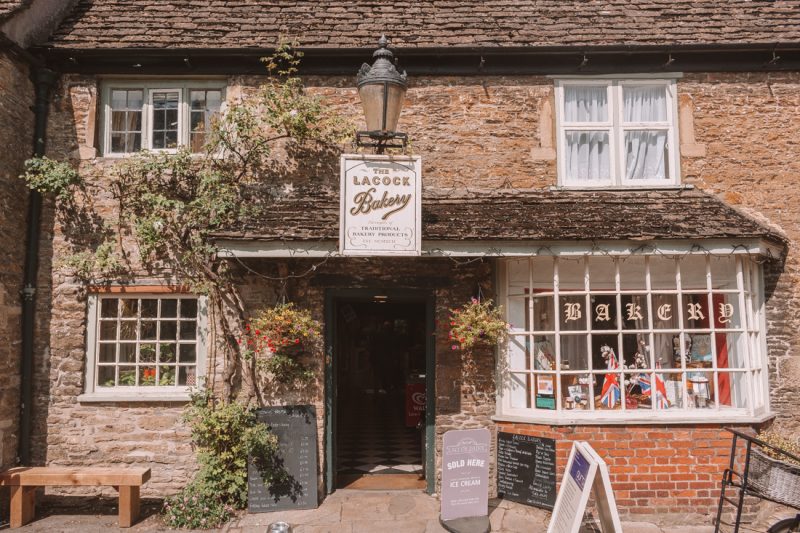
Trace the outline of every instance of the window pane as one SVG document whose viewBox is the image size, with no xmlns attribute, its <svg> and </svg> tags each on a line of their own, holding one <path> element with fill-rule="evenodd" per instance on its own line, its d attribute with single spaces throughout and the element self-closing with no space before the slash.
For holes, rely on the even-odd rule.
<svg viewBox="0 0 800 533">
<path fill-rule="evenodd" d="M 196 323 L 193 321 L 184 321 L 180 323 L 180 340 L 194 340 L 196 337 Z"/>
<path fill-rule="evenodd" d="M 205 101 L 206 95 L 205 91 L 190 91 L 190 95 L 191 109 L 205 111 Z"/>
<path fill-rule="evenodd" d="M 192 363 L 196 362 L 196 346 L 193 344 L 181 344 L 179 347 L 179 363 Z"/>
<path fill-rule="evenodd" d="M 510 370 L 529 370 L 529 336 L 511 336 L 510 339 L 508 351 L 508 364 Z"/>
<path fill-rule="evenodd" d="M 139 367 L 139 385 L 144 386 L 156 386 L 156 369 L 153 365 L 152 367 Z"/>
<path fill-rule="evenodd" d="M 530 396 L 528 392 L 530 388 L 529 384 L 530 374 L 520 374 L 512 373 L 509 377 L 508 391 L 511 408 L 530 408 Z"/>
<path fill-rule="evenodd" d="M 126 142 L 126 134 L 117 134 L 115 133 L 111 135 L 111 151 L 115 153 L 124 153 L 127 151 L 125 142 Z"/>
<path fill-rule="evenodd" d="M 659 394 L 657 391 L 657 398 L 656 407 L 659 409 L 680 409 L 686 407 L 684 404 L 684 386 L 681 374 L 675 373 L 656 373 L 656 383 L 657 387 L 664 385 L 664 393 Z M 666 396 L 666 402 L 662 399 L 665 392 Z"/>
<path fill-rule="evenodd" d="M 714 293 L 712 297 L 715 327 L 719 329 L 737 329 L 742 327 L 739 306 L 739 293 Z"/>
<path fill-rule="evenodd" d="M 112 363 L 116 362 L 116 344 L 110 343 L 101 343 L 99 351 L 99 362 L 104 363 Z"/>
<path fill-rule="evenodd" d="M 647 131 L 625 131 L 626 176 L 626 180 L 667 180 L 667 132 L 662 130 L 649 130 Z"/>
<path fill-rule="evenodd" d="M 103 387 L 111 387 L 115 386 L 115 378 L 116 366 L 99 366 L 98 369 L 97 382 L 98 386 Z"/>
<path fill-rule="evenodd" d="M 613 330 L 618 328 L 617 300 L 616 295 L 594 295 L 590 297 L 592 317 L 591 326 L 591 330 Z"/>
<path fill-rule="evenodd" d="M 683 300 L 682 311 L 684 314 L 684 327 L 691 329 L 707 329 L 710 327 L 708 303 L 708 295 L 704 293 L 696 294 L 683 294 Z"/>
<path fill-rule="evenodd" d="M 608 90 L 606 86 L 582 86 L 568 85 L 564 87 L 564 100 L 565 122 L 608 122 Z"/>
<path fill-rule="evenodd" d="M 621 409 L 621 390 L 620 381 L 622 378 L 620 373 L 614 371 L 597 375 L 599 390 L 599 395 L 596 396 L 595 408 L 598 410 L 617 410 Z"/>
<path fill-rule="evenodd" d="M 127 109 L 127 91 L 121 90 L 112 90 L 111 107 L 116 110 L 121 109 Z"/>
<path fill-rule="evenodd" d="M 633 256 L 620 259 L 619 266 L 620 286 L 621 290 L 644 290 L 646 287 L 646 278 L 645 274 L 646 270 L 644 257 Z"/>
<path fill-rule="evenodd" d="M 562 331 L 581 331 L 587 329 L 587 325 L 585 305 L 586 299 L 584 295 L 559 296 L 559 305 L 560 327 Z"/>
<path fill-rule="evenodd" d="M 695 372 L 687 372 L 687 390 L 689 398 L 689 403 L 696 408 L 715 408 L 715 395 L 713 373 L 709 372 Z"/>
<path fill-rule="evenodd" d="M 133 110 L 139 110 L 142 108 L 143 100 L 143 90 L 132 90 L 127 92 L 127 108 Z"/>
<path fill-rule="evenodd" d="M 556 374 L 538 374 L 534 376 L 535 386 L 535 404 L 537 409 L 541 409 L 556 410 Z"/>
<path fill-rule="evenodd" d="M 666 369 L 674 368 L 681 369 L 681 355 L 688 352 L 680 350 L 680 334 L 665 333 L 654 335 L 654 344 L 651 351 L 652 351 L 656 367 L 660 366 Z"/>
<path fill-rule="evenodd" d="M 127 151 L 132 152 L 139 151 L 141 148 L 141 133 L 132 133 L 127 135 Z"/>
<path fill-rule="evenodd" d="M 627 330 L 636 329 L 646 329 L 649 327 L 648 316 L 647 294 L 641 294 L 627 295 L 621 295 L 621 316 L 622 328 Z"/>
<path fill-rule="evenodd" d="M 156 339 L 157 331 L 157 323 L 154 321 L 147 320 L 149 321 L 142 321 L 140 325 L 140 339 L 147 340 L 152 340 Z"/>
<path fill-rule="evenodd" d="M 718 393 L 719 403 L 721 408 L 747 408 L 749 403 L 746 382 L 746 373 L 742 372 L 720 372 L 717 377 L 718 383 Z"/>
<path fill-rule="evenodd" d="M 182 299 L 180 303 L 180 316 L 183 318 L 197 318 L 197 300 L 191 299 Z"/>
<path fill-rule="evenodd" d="M 712 281 L 712 287 L 716 289 L 727 290 L 735 290 L 738 288 L 737 279 L 736 258 L 726 257 L 710 256 L 710 262 Z"/>
<path fill-rule="evenodd" d="M 558 264 L 559 290 L 563 292 L 572 291 L 584 291 L 586 286 L 585 279 L 585 264 L 583 259 L 576 260 L 570 259 L 559 259 Z"/>
<path fill-rule="evenodd" d="M 621 367 L 621 363 L 619 358 L 618 337 L 616 334 L 606 334 L 602 335 L 592 335 L 592 366 L 593 370 L 602 370 Z"/>
<path fill-rule="evenodd" d="M 129 320 L 120 322 L 120 331 L 119 336 L 120 340 L 135 340 L 137 332 L 137 324 L 135 320 Z"/>
<path fill-rule="evenodd" d="M 136 369 L 135 365 L 130 367 L 119 367 L 119 377 L 118 384 L 121 386 L 135 386 L 137 383 L 137 378 Z"/>
<path fill-rule="evenodd" d="M 99 336 L 100 340 L 116 340 L 117 336 L 117 321 L 102 321 L 100 324 L 100 334 Z"/>
<path fill-rule="evenodd" d="M 627 334 L 623 335 L 622 348 L 622 359 L 626 368 L 631 369 L 648 369 L 652 368 L 650 360 L 650 350 L 648 344 L 649 334 Z"/>
<path fill-rule="evenodd" d="M 545 331 L 555 331 L 554 310 L 554 300 L 553 296 L 544 296 L 542 297 L 535 297 L 533 300 L 534 309 L 533 324 L 533 330 L 538 332 Z"/>
<path fill-rule="evenodd" d="M 111 132 L 122 132 L 127 131 L 128 112 L 123 111 L 112 111 L 111 124 Z"/>
<path fill-rule="evenodd" d="M 713 356 L 712 339 L 710 333 L 697 333 L 693 334 L 686 334 L 687 344 L 689 359 L 687 366 L 693 368 L 711 368 Z"/>
<path fill-rule="evenodd" d="M 533 289 L 537 290 L 541 289 L 547 292 L 552 292 L 554 283 L 554 274 L 553 276 L 554 260 L 550 257 L 535 257 L 532 261 L 532 269 Z"/>
<path fill-rule="evenodd" d="M 177 338 L 177 322 L 173 320 L 167 321 L 161 321 L 161 329 L 159 338 L 162 340 L 173 340 Z"/>
<path fill-rule="evenodd" d="M 609 135 L 607 131 L 566 131 L 566 155 L 565 160 L 566 176 L 569 181 L 578 181 L 601 182 L 610 181 L 610 158 Z"/>
<path fill-rule="evenodd" d="M 677 290 L 676 275 L 676 260 L 670 257 L 652 256 L 649 259 L 649 264 L 651 287 L 654 290 Z"/>
<path fill-rule="evenodd" d="M 156 345 L 148 343 L 149 344 L 143 344 L 140 346 L 139 363 L 152 363 L 156 361 Z"/>
<path fill-rule="evenodd" d="M 612 291 L 616 290 L 616 273 L 615 260 L 610 257 L 593 257 L 589 257 L 590 281 L 590 286 L 593 291 L 597 290 Z"/>
<path fill-rule="evenodd" d="M 168 344 L 159 344 L 159 361 L 163 363 L 169 363 L 176 362 L 176 346 L 173 342 Z"/>
<path fill-rule="evenodd" d="M 136 363 L 136 345 L 133 343 L 120 343 L 120 357 L 119 361 L 125 363 Z"/>
<path fill-rule="evenodd" d="M 528 311 L 528 306 L 529 298 L 519 297 L 509 297 L 507 307 L 507 320 L 509 324 L 511 332 L 521 332 L 529 330 Z"/>
<path fill-rule="evenodd" d="M 180 366 L 178 376 L 178 384 L 184 386 L 196 386 L 196 371 L 194 367 L 184 366 Z"/>
<path fill-rule="evenodd" d="M 163 386 L 171 386 L 175 385 L 176 375 L 175 367 L 171 366 L 161 366 L 159 369 L 159 378 L 158 385 Z"/>
<path fill-rule="evenodd" d="M 142 299 L 141 304 L 142 311 L 141 312 L 141 318 L 157 318 L 158 300 L 154 299 Z"/>
<path fill-rule="evenodd" d="M 717 356 L 717 368 L 744 368 L 748 367 L 746 353 L 747 353 L 746 338 L 742 333 L 716 333 L 715 336 Z"/>
<path fill-rule="evenodd" d="M 641 372 L 624 373 L 625 402 L 627 410 L 633 410 L 652 409 L 652 389 L 651 385 L 652 379 L 652 372 L 641 371 Z"/>
<path fill-rule="evenodd" d="M 162 299 L 161 302 L 161 318 L 168 318 L 177 317 L 177 299 Z"/>
<path fill-rule="evenodd" d="M 138 299 L 127 299 L 121 299 L 121 307 L 122 311 L 121 316 L 124 317 L 136 317 L 138 314 Z"/>
<path fill-rule="evenodd" d="M 706 263 L 706 256 L 702 255 L 689 255 L 682 258 L 680 262 L 681 286 L 684 291 L 689 290 L 705 290 L 707 286 Z"/>
<path fill-rule="evenodd" d="M 556 356 L 554 336 L 549 335 L 547 336 L 535 336 L 533 345 L 534 365 L 535 370 L 555 370 L 556 366 Z"/>
<path fill-rule="evenodd" d="M 206 92 L 206 105 L 208 110 L 212 112 L 217 112 L 221 109 L 222 95 L 222 90 L 210 90 Z"/>
<path fill-rule="evenodd" d="M 667 102 L 666 87 L 649 85 L 643 86 L 635 86 L 623 85 L 623 95 L 624 121 L 637 123 L 648 122 L 666 122 L 667 118 Z"/>
<path fill-rule="evenodd" d="M 560 340 L 561 356 L 561 370 L 588 370 L 587 343 L 587 339 L 586 335 L 578 334 L 580 335 L 562 335 Z"/>
<path fill-rule="evenodd" d="M 679 311 L 676 294 L 656 294 L 652 294 L 653 310 L 653 325 L 655 329 L 679 329 L 678 315 Z"/>
<path fill-rule="evenodd" d="M 568 410 L 582 410 L 589 409 L 589 402 L 592 391 L 590 383 L 592 379 L 591 375 L 587 374 L 579 374 L 575 375 L 564 375 L 561 379 L 561 392 L 563 409 Z"/>
</svg>

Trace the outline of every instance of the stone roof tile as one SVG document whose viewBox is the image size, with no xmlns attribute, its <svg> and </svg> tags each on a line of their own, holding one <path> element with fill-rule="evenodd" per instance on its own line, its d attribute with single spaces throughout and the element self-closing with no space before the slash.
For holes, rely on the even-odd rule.
<svg viewBox="0 0 800 533">
<path fill-rule="evenodd" d="M 376 36 L 386 33 L 397 47 L 477 46 L 518 46 L 691 45 L 755 43 L 793 43 L 800 40 L 800 0 L 511 0 L 507 1 L 461 0 L 377 1 L 369 0 L 112 0 L 81 0 L 51 38 L 49 47 L 74 49 L 159 48 L 273 48 L 280 40 L 296 40 L 300 47 L 374 47 Z M 20 2 L 0 0 L 0 14 L 4 6 Z"/>
<path fill-rule="evenodd" d="M 496 190 L 456 192 L 437 190 L 425 190 L 422 202 L 423 238 L 430 240 L 545 241 L 764 238 L 783 245 L 787 242 L 785 236 L 726 204 L 717 197 L 695 189 L 674 190 L 610 191 L 521 190 Z M 269 209 L 253 211 L 258 214 L 216 234 L 220 238 L 255 240 L 336 240 L 339 232 L 339 190 L 316 188 L 297 188 L 272 197 Z M 254 199 L 266 197 L 263 190 L 252 195 Z"/>
</svg>

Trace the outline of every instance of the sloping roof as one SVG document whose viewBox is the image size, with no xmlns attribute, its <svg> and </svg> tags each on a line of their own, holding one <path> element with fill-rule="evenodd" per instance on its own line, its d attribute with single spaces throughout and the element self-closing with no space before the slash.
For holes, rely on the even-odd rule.
<svg viewBox="0 0 800 533">
<path fill-rule="evenodd" d="M 716 197 L 695 189 L 624 191 L 511 190 L 460 191 L 425 190 L 422 201 L 423 238 L 428 240 L 481 241 L 553 241 L 748 238 L 764 238 L 783 245 L 786 237 L 726 204 Z M 339 232 L 339 191 L 331 189 L 299 188 L 273 198 L 268 209 L 255 210 L 253 215 L 236 226 L 216 233 L 217 238 L 251 240 L 336 240 Z M 252 198 L 265 198 L 263 191 Z"/>
<path fill-rule="evenodd" d="M 374 48 L 376 37 L 385 32 L 395 46 L 406 47 L 556 47 L 674 45 L 716 45 L 750 43 L 795 43 L 800 41 L 800 0 L 502 0 L 496 1 L 474 0 L 326 0 L 81 0 L 52 37 L 48 47 L 78 49 L 161 48 L 270 48 L 282 40 L 296 40 L 301 47 L 346 48 Z"/>
</svg>

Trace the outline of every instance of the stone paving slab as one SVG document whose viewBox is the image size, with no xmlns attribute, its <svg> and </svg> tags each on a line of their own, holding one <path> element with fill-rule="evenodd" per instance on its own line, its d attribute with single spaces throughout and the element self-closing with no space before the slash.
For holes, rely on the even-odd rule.
<svg viewBox="0 0 800 533">
<path fill-rule="evenodd" d="M 294 533 L 447 533 L 439 523 L 439 500 L 420 491 L 376 491 L 340 490 L 326 498 L 318 509 L 242 515 L 218 531 L 225 533 L 265 533 L 270 523 L 284 521 L 292 525 Z M 44 506 L 38 510 L 37 521 L 18 530 L 23 533 L 108 533 L 112 531 L 123 531 L 133 533 L 146 533 L 167 531 L 157 513 L 160 506 L 155 502 L 144 507 L 144 519 L 130 529 L 120 530 L 117 526 L 116 508 L 100 502 L 73 505 L 60 499 L 58 505 Z M 489 515 L 492 533 L 545 533 L 551 515 L 543 510 L 503 500 L 490 500 Z M 707 525 L 654 524 L 649 522 L 624 522 L 623 533 L 713 533 L 714 528 Z M 585 527 L 581 533 L 594 533 L 600 530 L 595 527 Z M 0 533 L 7 531 L 0 519 Z M 763 529 L 741 529 L 746 532 L 767 530 Z"/>
</svg>

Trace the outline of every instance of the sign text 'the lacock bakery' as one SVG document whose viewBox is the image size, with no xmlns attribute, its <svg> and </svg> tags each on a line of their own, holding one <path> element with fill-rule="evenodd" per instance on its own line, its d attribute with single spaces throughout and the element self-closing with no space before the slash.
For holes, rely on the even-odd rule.
<svg viewBox="0 0 800 533">
<path fill-rule="evenodd" d="M 341 161 L 340 253 L 344 255 L 419 255 L 421 250 L 421 162 L 419 156 L 343 155 Z"/>
</svg>

